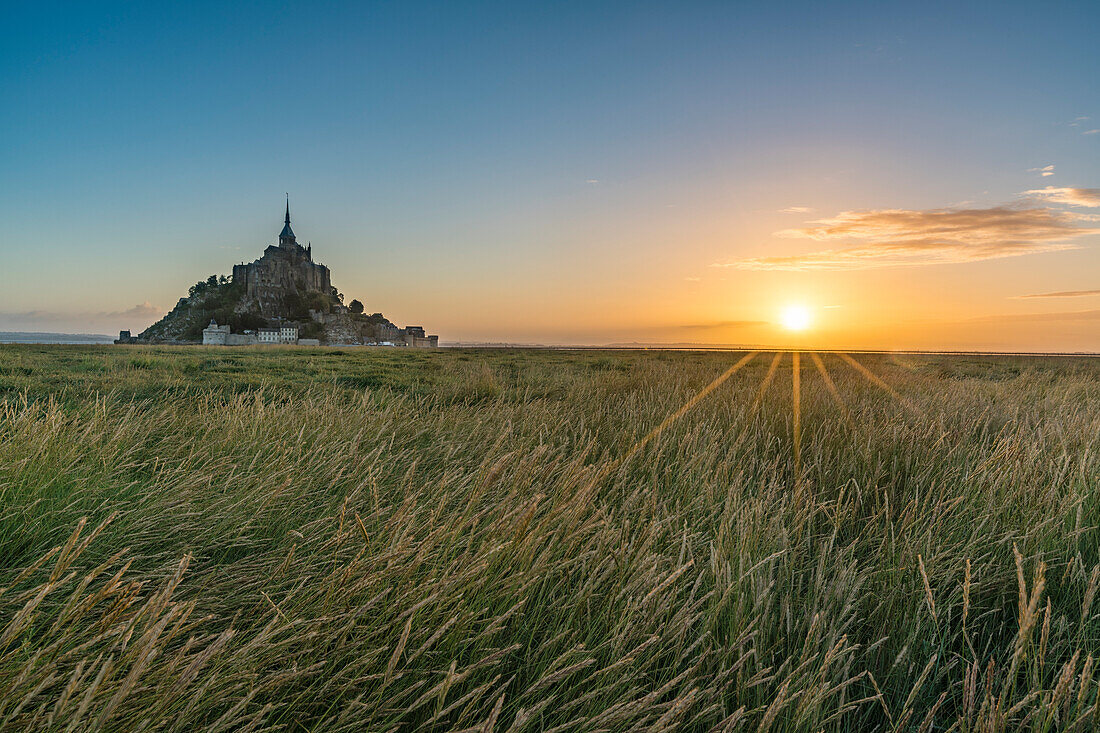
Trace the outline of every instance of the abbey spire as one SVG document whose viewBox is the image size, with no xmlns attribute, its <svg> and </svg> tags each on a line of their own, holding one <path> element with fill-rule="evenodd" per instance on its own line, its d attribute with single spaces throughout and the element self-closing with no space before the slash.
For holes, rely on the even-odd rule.
<svg viewBox="0 0 1100 733">
<path fill-rule="evenodd" d="M 296 238 L 290 225 L 289 196 L 287 196 L 285 223 L 283 228 L 279 236 L 279 242 L 280 246 L 296 244 Z"/>
</svg>

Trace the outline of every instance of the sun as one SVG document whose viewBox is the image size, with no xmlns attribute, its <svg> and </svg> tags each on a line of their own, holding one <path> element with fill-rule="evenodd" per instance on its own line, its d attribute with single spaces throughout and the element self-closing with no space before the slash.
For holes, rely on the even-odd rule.
<svg viewBox="0 0 1100 733">
<path fill-rule="evenodd" d="M 792 331 L 802 331 L 807 329 L 812 323 L 812 316 L 810 310 L 805 306 L 798 304 L 790 304 L 783 309 L 780 315 L 780 322 L 785 329 Z"/>
</svg>

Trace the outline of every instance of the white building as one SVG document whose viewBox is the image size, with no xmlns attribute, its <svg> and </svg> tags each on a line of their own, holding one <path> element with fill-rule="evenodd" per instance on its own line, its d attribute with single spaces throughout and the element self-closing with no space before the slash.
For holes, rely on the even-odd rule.
<svg viewBox="0 0 1100 733">
<path fill-rule="evenodd" d="M 263 344 L 275 344 L 280 343 L 281 333 L 280 329 L 276 328 L 261 328 L 257 330 L 258 343 Z"/>
<path fill-rule="evenodd" d="M 213 319 L 210 324 L 203 332 L 203 345 L 242 345 L 265 344 L 299 344 L 299 330 L 297 326 L 282 326 L 275 328 L 261 328 L 256 331 L 247 330 L 242 334 L 233 334 L 229 325 L 218 325 Z"/>
</svg>

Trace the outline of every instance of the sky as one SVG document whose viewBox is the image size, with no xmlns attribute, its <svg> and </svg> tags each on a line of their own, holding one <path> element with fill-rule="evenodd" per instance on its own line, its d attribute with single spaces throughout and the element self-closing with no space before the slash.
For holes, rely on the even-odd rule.
<svg viewBox="0 0 1100 733">
<path fill-rule="evenodd" d="M 0 18 L 0 331 L 112 332 L 143 329 L 170 309 L 195 281 L 255 259 L 277 239 L 289 191 L 295 232 L 332 271 L 333 285 L 399 324 L 423 324 L 443 342 L 739 344 L 830 348 L 1100 351 L 1100 81 L 1100 3 L 998 3 L 466 2 L 4 3 Z M 784 329 L 782 314 L 793 304 L 804 308 L 812 323 L 803 332 Z"/>
</svg>

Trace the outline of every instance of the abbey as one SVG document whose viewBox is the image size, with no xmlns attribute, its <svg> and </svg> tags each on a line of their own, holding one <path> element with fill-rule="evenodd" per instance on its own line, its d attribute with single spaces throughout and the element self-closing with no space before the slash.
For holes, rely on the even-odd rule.
<svg viewBox="0 0 1100 733">
<path fill-rule="evenodd" d="M 438 347 L 438 336 L 427 334 L 422 326 L 398 327 L 379 312 L 367 313 L 359 299 L 344 304 L 343 295 L 332 286 L 329 267 L 313 261 L 311 244 L 300 245 L 292 228 L 288 198 L 283 226 L 276 244 L 267 246 L 260 258 L 252 262 L 234 265 L 231 278 L 212 275 L 196 283 L 168 314 L 135 337 L 128 333 L 120 333 L 119 343 L 204 343 L 210 345 L 290 344 L 307 345 L 378 345 L 424 347 Z"/>
<path fill-rule="evenodd" d="M 233 267 L 233 282 L 243 285 L 245 297 L 257 304 L 262 315 L 266 317 L 277 316 L 284 305 L 283 301 L 288 293 L 318 292 L 333 296 L 337 294 L 331 285 L 329 268 L 312 260 L 311 244 L 303 248 L 297 241 L 291 225 L 288 199 L 284 226 L 278 237 L 278 245 L 271 245 L 266 248 L 262 257 L 250 263 L 241 263 Z"/>
</svg>

